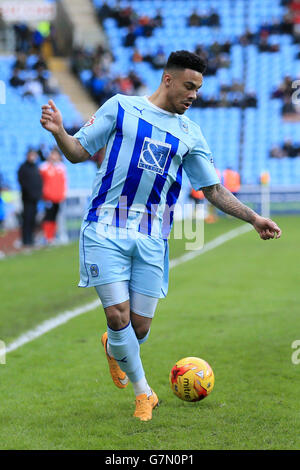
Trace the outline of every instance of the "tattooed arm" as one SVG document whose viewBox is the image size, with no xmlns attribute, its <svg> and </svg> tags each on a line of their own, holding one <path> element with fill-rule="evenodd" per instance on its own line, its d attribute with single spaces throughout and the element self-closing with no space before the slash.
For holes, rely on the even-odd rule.
<svg viewBox="0 0 300 470">
<path fill-rule="evenodd" d="M 272 238 L 279 238 L 281 235 L 281 230 L 272 220 L 260 216 L 251 209 L 242 203 L 228 190 L 220 184 L 214 185 L 202 188 L 204 194 L 208 201 L 219 209 L 226 213 L 244 221 L 252 224 L 262 239 L 266 240 Z"/>
</svg>

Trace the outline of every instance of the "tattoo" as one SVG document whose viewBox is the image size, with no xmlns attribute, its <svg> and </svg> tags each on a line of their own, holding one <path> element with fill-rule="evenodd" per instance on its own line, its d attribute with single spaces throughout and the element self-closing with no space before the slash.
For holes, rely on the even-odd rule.
<svg viewBox="0 0 300 470">
<path fill-rule="evenodd" d="M 257 215 L 254 211 L 242 203 L 228 190 L 224 186 L 220 184 L 214 185 L 202 188 L 204 194 L 208 201 L 219 209 L 228 214 L 247 222 L 252 223 Z"/>
</svg>

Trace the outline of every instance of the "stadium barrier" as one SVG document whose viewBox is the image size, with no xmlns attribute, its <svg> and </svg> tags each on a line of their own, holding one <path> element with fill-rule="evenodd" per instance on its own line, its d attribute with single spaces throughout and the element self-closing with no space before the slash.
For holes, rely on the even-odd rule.
<svg viewBox="0 0 300 470">
<path fill-rule="evenodd" d="M 279 215 L 300 214 L 300 186 L 291 187 L 276 187 L 265 185 L 243 185 L 237 196 L 239 200 L 250 207 L 258 213 L 266 217 L 270 216 Z M 74 189 L 68 191 L 67 199 L 62 203 L 58 218 L 58 242 L 63 243 L 67 243 L 78 239 L 83 216 L 89 203 L 90 195 L 90 190 L 80 189 Z M 19 223 L 22 206 L 20 195 L 18 192 L 11 192 L 11 197 L 8 197 L 9 192 L 6 192 L 6 215 L 5 228 L 8 230 L 16 229 Z M 178 204 L 182 206 L 177 209 L 175 220 L 191 217 L 191 202 L 186 198 L 180 198 Z M 43 204 L 40 205 L 39 218 L 41 220 L 43 213 Z M 199 211 L 201 218 L 204 211 Z M 218 211 L 218 215 L 224 215 L 222 212 Z M 190 193 L 188 188 L 187 193 Z"/>
</svg>

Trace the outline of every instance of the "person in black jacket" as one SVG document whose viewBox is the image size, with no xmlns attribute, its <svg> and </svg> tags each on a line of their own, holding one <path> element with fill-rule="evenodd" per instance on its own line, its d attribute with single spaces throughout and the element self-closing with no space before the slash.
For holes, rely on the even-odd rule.
<svg viewBox="0 0 300 470">
<path fill-rule="evenodd" d="M 42 179 L 36 163 L 38 156 L 37 152 L 33 149 L 29 149 L 26 155 L 26 160 L 20 167 L 18 171 L 18 178 L 22 192 L 23 209 L 22 222 L 22 241 L 24 246 L 30 246 L 34 244 L 34 233 L 37 210 L 37 203 L 42 197 Z"/>
</svg>

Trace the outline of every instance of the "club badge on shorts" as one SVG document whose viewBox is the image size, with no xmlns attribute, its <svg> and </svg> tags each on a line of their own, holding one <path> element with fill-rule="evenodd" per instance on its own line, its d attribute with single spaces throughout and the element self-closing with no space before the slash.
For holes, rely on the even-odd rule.
<svg viewBox="0 0 300 470">
<path fill-rule="evenodd" d="M 92 264 L 90 267 L 91 276 L 94 277 L 98 277 L 99 275 L 99 269 L 97 264 Z"/>
</svg>

